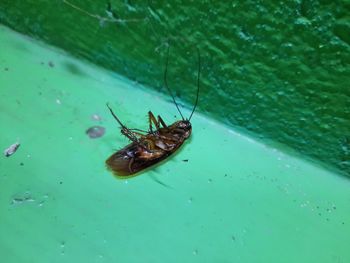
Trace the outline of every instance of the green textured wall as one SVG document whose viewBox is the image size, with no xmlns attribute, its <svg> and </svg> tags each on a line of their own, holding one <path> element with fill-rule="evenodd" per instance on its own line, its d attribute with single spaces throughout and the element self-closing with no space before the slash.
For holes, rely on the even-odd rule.
<svg viewBox="0 0 350 263">
<path fill-rule="evenodd" d="M 200 48 L 203 57 L 202 90 L 200 101 L 200 110 L 213 116 L 228 124 L 245 128 L 271 143 L 275 142 L 287 145 L 298 152 L 317 159 L 330 166 L 336 167 L 345 174 L 350 174 L 350 86 L 350 24 L 349 19 L 350 5 L 347 1 L 175 1 L 171 4 L 159 1 L 109 1 L 77 1 L 39 1 L 1 0 L 0 5 L 0 22 L 26 34 L 37 37 L 67 50 L 76 56 L 85 58 L 135 80 L 161 90 L 163 67 L 167 42 L 171 43 L 171 65 L 169 81 L 179 97 L 189 103 L 194 99 L 196 63 L 195 46 Z"/>
</svg>

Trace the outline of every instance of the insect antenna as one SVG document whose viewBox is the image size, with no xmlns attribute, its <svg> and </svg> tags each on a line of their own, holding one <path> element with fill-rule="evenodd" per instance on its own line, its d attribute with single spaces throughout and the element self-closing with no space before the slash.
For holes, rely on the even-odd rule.
<svg viewBox="0 0 350 263">
<path fill-rule="evenodd" d="M 169 93 L 170 94 L 175 105 L 182 118 L 183 121 L 184 119 L 184 118 L 182 114 L 174 97 L 171 91 L 168 86 L 167 79 L 167 73 L 169 57 L 169 52 L 170 46 L 168 46 L 167 54 L 166 65 L 164 75 L 164 83 Z"/>
<path fill-rule="evenodd" d="M 201 66 L 200 53 L 198 48 L 197 47 L 198 59 L 198 66 L 197 83 L 197 90 L 195 103 L 192 111 L 188 120 L 190 121 L 191 118 L 196 108 L 198 102 L 200 86 L 200 74 Z"/>
</svg>

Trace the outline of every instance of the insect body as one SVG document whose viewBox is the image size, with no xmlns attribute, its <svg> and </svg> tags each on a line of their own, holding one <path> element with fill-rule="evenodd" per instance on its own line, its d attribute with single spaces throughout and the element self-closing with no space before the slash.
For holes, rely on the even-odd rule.
<svg viewBox="0 0 350 263">
<path fill-rule="evenodd" d="M 169 48 L 164 75 L 164 83 L 170 94 L 176 107 L 182 118 L 183 119 L 167 126 L 159 114 L 157 120 L 150 110 L 148 114 L 149 120 L 149 131 L 144 131 L 137 129 L 129 129 L 120 121 L 111 108 L 107 105 L 112 115 L 121 127 L 121 133 L 131 140 L 131 143 L 110 156 L 106 161 L 106 166 L 118 176 L 129 176 L 139 172 L 167 158 L 178 149 L 191 134 L 192 128 L 190 120 L 198 103 L 200 69 L 200 56 L 198 51 L 198 66 L 197 91 L 196 100 L 192 111 L 188 119 L 184 118 L 167 84 L 167 71 L 169 52 Z"/>
</svg>

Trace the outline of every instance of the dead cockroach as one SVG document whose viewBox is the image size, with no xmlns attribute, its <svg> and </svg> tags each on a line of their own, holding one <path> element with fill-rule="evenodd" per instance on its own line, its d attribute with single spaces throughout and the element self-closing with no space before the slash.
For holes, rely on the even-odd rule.
<svg viewBox="0 0 350 263">
<path fill-rule="evenodd" d="M 167 72 L 169 56 L 169 47 L 168 49 L 164 77 L 164 83 L 178 111 L 182 118 L 182 120 L 177 121 L 170 125 L 166 125 L 162 118 L 158 115 L 157 120 L 151 111 L 148 112 L 149 126 L 149 131 L 144 131 L 137 129 L 129 129 L 120 121 L 108 104 L 107 105 L 112 115 L 121 127 L 121 133 L 132 141 L 129 145 L 118 151 L 109 157 L 106 161 L 107 166 L 115 175 L 123 177 L 133 175 L 167 158 L 177 150 L 191 134 L 192 128 L 190 121 L 198 102 L 199 89 L 200 69 L 201 68 L 199 51 L 197 48 L 198 56 L 198 64 L 197 87 L 196 99 L 191 113 L 188 119 L 184 118 L 172 93 L 168 86 L 167 79 Z"/>
</svg>

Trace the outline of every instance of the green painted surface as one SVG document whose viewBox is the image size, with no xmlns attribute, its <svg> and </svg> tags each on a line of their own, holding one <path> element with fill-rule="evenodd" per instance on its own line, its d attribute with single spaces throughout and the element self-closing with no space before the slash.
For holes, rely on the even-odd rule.
<svg viewBox="0 0 350 263">
<path fill-rule="evenodd" d="M 105 106 L 107 100 L 128 126 L 147 128 L 146 114 L 148 110 L 161 114 L 167 122 L 172 122 L 176 113 L 174 105 L 165 101 L 166 97 L 105 70 L 76 60 L 65 54 L 0 26 L 0 121 L 1 125 L 0 148 L 4 149 L 16 141 L 22 143 L 17 152 L 10 157 L 0 156 L 0 258 L 5 263 L 76 262 L 161 262 L 251 262 L 349 262 L 350 203 L 349 180 L 259 143 L 240 133 L 198 114 L 193 116 L 193 135 L 180 152 L 160 166 L 130 180 L 117 180 L 104 168 L 104 160 L 114 151 L 127 143 Z M 85 133 L 86 129 L 94 125 L 106 127 L 106 135 L 98 139 L 90 139 Z M 102 117 L 100 122 L 91 118 L 95 113 Z"/>
<path fill-rule="evenodd" d="M 334 167 L 348 176 L 350 172 L 350 66 L 350 37 L 349 1 L 308 1 L 304 0 L 294 1 L 172 1 L 172 4 L 154 1 L 109 1 L 97 1 L 93 0 L 43 1 L 2 0 L 0 4 L 0 22 L 26 34 L 39 38 L 62 48 L 77 56 L 87 59 L 137 81 L 163 91 L 162 78 L 167 42 L 172 44 L 169 82 L 180 98 L 188 103 L 193 101 L 196 63 L 194 47 L 200 47 L 203 58 L 202 90 L 200 104 L 200 110 L 231 126 L 240 127 L 255 134 L 271 145 L 282 144 L 299 153 L 320 160 L 324 165 Z"/>
</svg>

